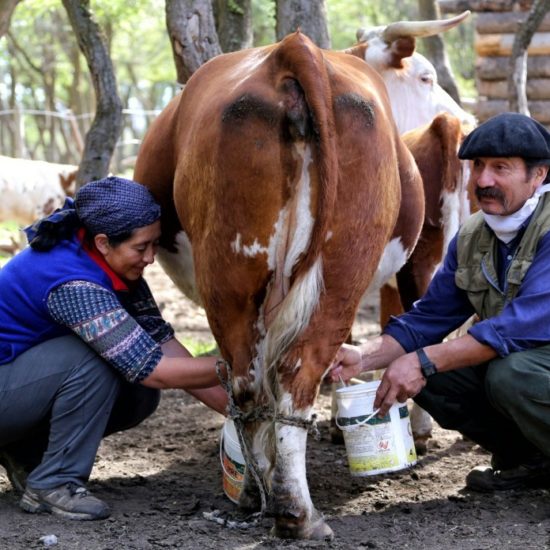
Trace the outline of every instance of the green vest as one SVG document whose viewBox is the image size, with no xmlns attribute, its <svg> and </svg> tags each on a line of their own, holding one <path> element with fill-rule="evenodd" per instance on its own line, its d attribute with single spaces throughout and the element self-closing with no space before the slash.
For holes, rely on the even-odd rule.
<svg viewBox="0 0 550 550">
<path fill-rule="evenodd" d="M 505 305 L 513 299 L 519 290 L 521 283 L 533 260 L 538 242 L 550 228 L 550 193 L 545 193 L 541 198 L 508 267 L 504 289 L 499 288 L 496 265 L 497 259 L 497 237 L 485 224 L 482 212 L 475 213 L 464 223 L 459 232 L 457 247 L 457 257 L 458 265 L 455 275 L 455 282 L 458 287 L 466 291 L 469 299 L 480 319 L 486 319 L 500 314 Z"/>
</svg>

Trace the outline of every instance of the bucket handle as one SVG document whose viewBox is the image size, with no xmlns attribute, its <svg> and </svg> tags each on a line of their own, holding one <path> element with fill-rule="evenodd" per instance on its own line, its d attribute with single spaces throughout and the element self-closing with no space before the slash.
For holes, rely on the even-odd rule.
<svg viewBox="0 0 550 550">
<path fill-rule="evenodd" d="M 338 421 L 338 416 L 336 416 L 335 421 L 336 424 L 339 429 L 343 431 L 350 431 L 356 428 L 357 427 L 365 425 L 372 418 L 378 413 L 380 409 L 376 409 L 373 413 L 368 416 L 363 420 L 355 424 L 346 426 L 341 426 Z"/>
</svg>

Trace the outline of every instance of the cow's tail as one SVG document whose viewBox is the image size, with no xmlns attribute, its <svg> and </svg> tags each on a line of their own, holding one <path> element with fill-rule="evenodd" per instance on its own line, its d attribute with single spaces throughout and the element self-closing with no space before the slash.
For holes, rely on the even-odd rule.
<svg viewBox="0 0 550 550">
<path fill-rule="evenodd" d="M 337 190 L 337 163 L 335 125 L 333 110 L 333 101 L 329 77 L 322 52 L 303 34 L 297 32 L 284 39 L 272 53 L 280 79 L 277 84 L 283 93 L 286 125 L 285 130 L 303 156 L 303 177 L 307 179 L 311 173 L 315 173 L 316 188 L 305 193 L 309 201 L 313 196 L 315 202 L 300 203 L 304 190 L 300 186 L 292 191 L 298 196 L 292 202 L 295 212 L 289 212 L 287 216 L 299 218 L 298 210 L 311 212 L 311 219 L 306 232 L 302 225 L 302 245 L 295 247 L 291 244 L 285 255 L 284 268 L 284 277 L 288 277 L 289 285 L 275 317 L 267 330 L 265 364 L 269 368 L 277 364 L 309 322 L 318 304 L 323 288 L 323 267 L 321 254 L 325 241 L 330 238 L 329 229 L 334 209 Z M 298 237 L 291 231 L 289 242 L 294 243 Z"/>
</svg>

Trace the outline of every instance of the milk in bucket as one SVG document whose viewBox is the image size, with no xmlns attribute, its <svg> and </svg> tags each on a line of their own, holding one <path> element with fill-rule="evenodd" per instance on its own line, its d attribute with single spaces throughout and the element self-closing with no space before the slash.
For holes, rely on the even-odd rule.
<svg viewBox="0 0 550 550">
<path fill-rule="evenodd" d="M 407 406 L 403 403 L 395 403 L 383 418 L 378 418 L 373 409 L 374 400 L 380 381 L 376 380 L 371 382 L 340 388 L 336 391 L 338 410 L 336 422 L 343 433 L 350 471 L 352 476 L 367 476 L 396 471 L 416 464 L 417 459 Z"/>
<path fill-rule="evenodd" d="M 227 497 L 235 503 L 238 503 L 240 494 L 242 490 L 243 482 L 245 471 L 245 461 L 242 452 L 233 420 L 227 418 L 222 429 L 220 444 L 220 460 L 223 472 L 223 490 Z"/>
</svg>

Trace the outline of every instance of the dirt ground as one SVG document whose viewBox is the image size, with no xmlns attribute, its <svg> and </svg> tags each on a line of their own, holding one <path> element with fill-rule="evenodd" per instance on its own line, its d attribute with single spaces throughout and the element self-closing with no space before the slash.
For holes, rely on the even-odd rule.
<svg viewBox="0 0 550 550">
<path fill-rule="evenodd" d="M 319 398 L 318 409 L 321 441 L 309 440 L 307 458 L 308 480 L 313 500 L 336 534 L 333 542 L 284 541 L 270 536 L 271 519 L 247 529 L 231 528 L 207 520 L 203 514 L 217 510 L 236 515 L 236 506 L 223 494 L 219 452 L 219 438 L 223 419 L 182 392 L 165 391 L 159 411 L 139 427 L 126 433 L 110 436 L 102 444 L 89 487 L 112 506 L 112 517 L 102 522 L 70 522 L 48 515 L 28 515 L 18 508 L 18 500 L 0 467 L 0 550 L 42 548 L 47 546 L 47 535 L 54 535 L 58 549 L 106 550 L 167 548 L 184 550 L 281 548 L 380 549 L 550 549 L 550 490 L 509 491 L 495 496 L 465 492 L 463 482 L 466 473 L 474 466 L 488 461 L 488 455 L 452 432 L 436 428 L 428 453 L 413 469 L 398 473 L 358 478 L 349 476 L 344 447 L 331 444 L 329 434 L 330 394 L 326 389 Z M 173 323 L 179 335 L 207 342 L 211 340 L 204 313 L 181 297 L 158 268 L 153 266 L 147 277 L 168 320 Z M 354 334 L 361 339 L 377 330 L 375 308 L 370 306 L 363 309 Z"/>
</svg>

